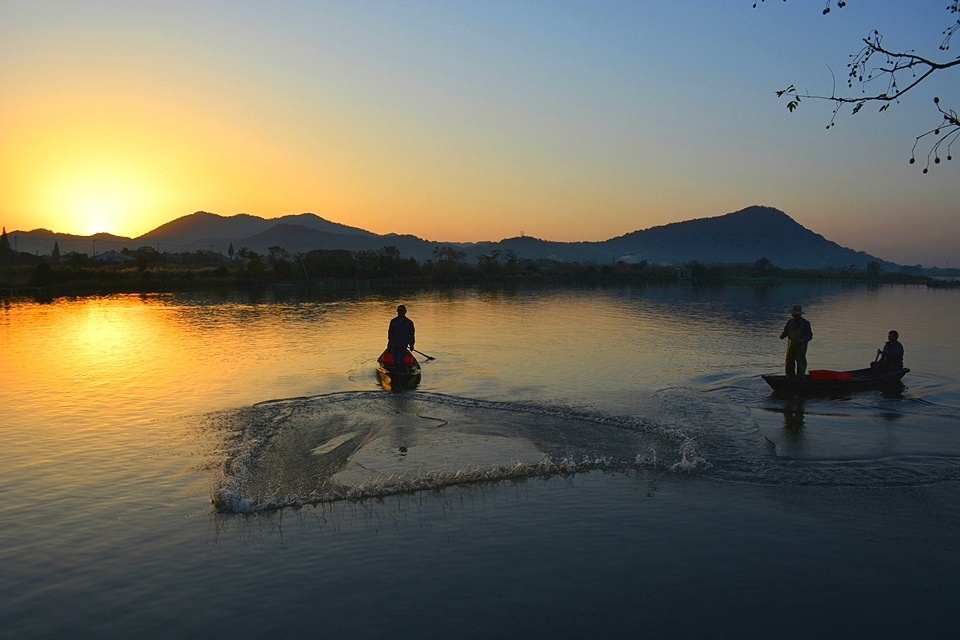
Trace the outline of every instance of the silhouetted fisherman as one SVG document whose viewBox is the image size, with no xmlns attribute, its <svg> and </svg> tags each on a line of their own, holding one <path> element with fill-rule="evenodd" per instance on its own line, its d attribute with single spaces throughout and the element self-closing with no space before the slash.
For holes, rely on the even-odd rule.
<svg viewBox="0 0 960 640">
<path fill-rule="evenodd" d="M 415 344 L 415 327 L 413 321 L 406 317 L 406 309 L 405 305 L 398 305 L 397 310 L 397 316 L 390 320 L 388 332 L 388 348 L 393 358 L 394 367 L 401 371 L 408 370 L 405 359 L 408 348 L 412 350 Z"/>
<path fill-rule="evenodd" d="M 895 330 L 888 331 L 888 338 L 883 348 L 877 350 L 878 359 L 871 364 L 871 369 L 878 372 L 885 372 L 893 370 L 898 370 L 903 368 L 904 349 L 903 345 L 899 342 L 899 333 Z"/>
<path fill-rule="evenodd" d="M 798 303 L 791 308 L 791 319 L 787 321 L 779 339 L 788 338 L 785 362 L 785 372 L 787 377 L 804 377 L 807 365 L 806 355 L 808 343 L 813 339 L 812 327 L 808 320 L 802 317 L 802 309 Z"/>
</svg>

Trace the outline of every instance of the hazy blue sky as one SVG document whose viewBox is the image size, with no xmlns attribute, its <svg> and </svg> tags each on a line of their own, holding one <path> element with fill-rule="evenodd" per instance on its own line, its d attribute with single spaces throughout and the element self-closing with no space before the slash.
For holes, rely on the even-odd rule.
<svg viewBox="0 0 960 640">
<path fill-rule="evenodd" d="M 807 101 L 791 115 L 774 91 L 791 84 L 829 94 L 833 80 L 844 87 L 847 60 L 871 29 L 880 29 L 889 47 L 939 55 L 940 32 L 954 21 L 944 0 L 855 0 L 823 17 L 824 0 L 769 0 L 754 9 L 751 0 L 638 0 L 631 2 L 319 2 L 2 0 L 0 14 L 0 223 L 9 230 L 43 227 L 77 234 L 104 230 L 131 237 L 199 209 L 226 215 L 245 212 L 268 217 L 310 211 L 331 220 L 379 232 L 400 232 L 440 241 L 496 240 L 523 233 L 552 240 L 599 240 L 665 223 L 724 214 L 756 203 L 779 208 L 808 228 L 846 246 L 905 264 L 960 267 L 960 161 L 938 165 L 928 176 L 908 161 L 915 136 L 939 124 L 933 96 L 960 108 L 957 74 L 932 79 L 884 114 L 869 106 L 855 117 L 843 112 L 829 131 L 830 104 Z"/>
</svg>

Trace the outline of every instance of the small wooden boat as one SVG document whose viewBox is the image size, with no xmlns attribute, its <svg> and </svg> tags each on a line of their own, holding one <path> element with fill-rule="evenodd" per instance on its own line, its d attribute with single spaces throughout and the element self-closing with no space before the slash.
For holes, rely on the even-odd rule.
<svg viewBox="0 0 960 640">
<path fill-rule="evenodd" d="M 421 382 L 421 368 L 420 364 L 410 351 L 406 351 L 403 366 L 395 366 L 393 356 L 390 351 L 385 349 L 378 359 L 378 378 L 382 387 L 388 391 L 396 391 L 414 388 Z"/>
<path fill-rule="evenodd" d="M 841 394 L 854 391 L 889 388 L 902 385 L 901 379 L 911 370 L 904 368 L 882 372 L 869 368 L 849 371 L 813 370 L 802 377 L 791 377 L 775 374 L 766 374 L 761 376 L 774 391 L 808 395 Z"/>
</svg>

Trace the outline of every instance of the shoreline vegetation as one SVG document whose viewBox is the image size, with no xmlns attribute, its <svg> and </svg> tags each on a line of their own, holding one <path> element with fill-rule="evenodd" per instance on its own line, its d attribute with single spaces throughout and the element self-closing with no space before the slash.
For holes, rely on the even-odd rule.
<svg viewBox="0 0 960 640">
<path fill-rule="evenodd" d="M 681 265 L 614 262 L 609 264 L 577 263 L 521 259 L 509 252 L 478 256 L 471 262 L 463 252 L 447 246 L 434 251 L 434 259 L 420 263 L 412 258 L 402 258 L 392 246 L 376 251 L 318 250 L 294 256 L 275 246 L 266 257 L 244 249 L 228 257 L 215 252 L 201 251 L 184 254 L 162 254 L 149 247 L 92 257 L 82 254 L 38 256 L 10 251 L 0 252 L 0 296 L 31 296 L 39 299 L 121 293 L 164 293 L 207 290 L 291 288 L 324 291 L 370 290 L 384 288 L 529 284 L 556 285 L 590 285 L 644 283 L 688 283 L 694 285 L 749 284 L 778 284 L 797 281 L 827 281 L 876 284 L 910 284 L 934 287 L 959 287 L 960 281 L 936 278 L 908 272 L 886 273 L 873 261 L 862 270 L 854 266 L 825 269 L 783 269 L 762 257 L 752 264 L 704 264 L 694 260 Z"/>
</svg>

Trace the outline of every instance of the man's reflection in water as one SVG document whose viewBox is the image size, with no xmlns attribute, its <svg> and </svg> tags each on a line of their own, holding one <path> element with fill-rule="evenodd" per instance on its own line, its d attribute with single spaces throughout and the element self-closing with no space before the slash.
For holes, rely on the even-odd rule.
<svg viewBox="0 0 960 640">
<path fill-rule="evenodd" d="M 793 441 L 798 441 L 802 433 L 804 425 L 804 402 L 802 398 L 797 397 L 786 401 L 783 412 L 784 420 L 784 428 L 789 438 Z"/>
</svg>

